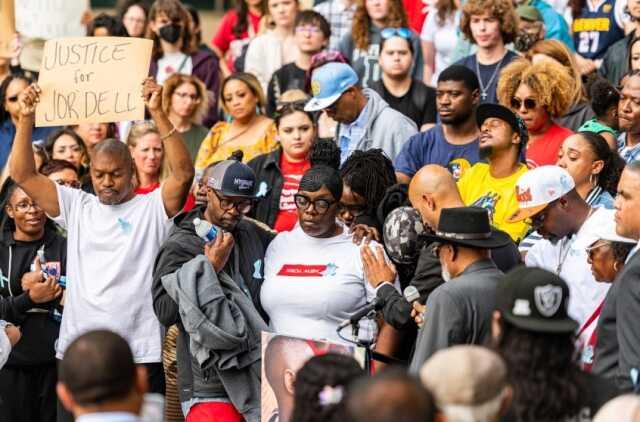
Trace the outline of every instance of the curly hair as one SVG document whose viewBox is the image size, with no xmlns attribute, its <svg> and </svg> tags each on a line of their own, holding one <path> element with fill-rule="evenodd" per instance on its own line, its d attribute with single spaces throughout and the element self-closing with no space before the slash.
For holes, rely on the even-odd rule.
<svg viewBox="0 0 640 422">
<path fill-rule="evenodd" d="M 553 334 L 529 331 L 518 328 L 503 320 L 501 337 L 496 344 L 497 351 L 506 362 L 509 382 L 514 387 L 514 399 L 512 408 L 518 421 L 557 421 L 577 415 L 580 411 L 588 395 L 586 382 L 576 362 L 576 356 L 572 334 Z"/>
<path fill-rule="evenodd" d="M 352 37 L 356 48 L 362 50 L 366 50 L 370 42 L 370 30 L 373 24 L 366 9 L 366 0 L 358 0 L 356 9 L 354 13 L 352 27 Z M 407 15 L 401 0 L 387 0 L 389 3 L 389 10 L 384 23 L 384 27 L 390 27 L 399 28 L 408 26 L 408 20 Z"/>
<path fill-rule="evenodd" d="M 556 118 L 565 115 L 572 104 L 573 90 L 573 81 L 566 69 L 562 65 L 549 61 L 544 61 L 534 64 L 525 59 L 517 59 L 505 67 L 501 72 L 497 88 L 497 96 L 501 104 L 510 108 L 511 100 L 522 83 L 535 92 L 538 103 L 542 105 L 552 118 Z"/>
<path fill-rule="evenodd" d="M 292 417 L 292 422 L 325 422 L 345 420 L 344 397 L 348 385 L 357 378 L 364 375 L 364 372 L 355 359 L 349 356 L 333 353 L 329 353 L 324 355 L 312 357 L 296 374 L 294 400 L 294 407 Z M 331 403 L 323 403 L 320 397 L 325 387 L 336 387 L 342 396 L 339 401 L 337 396 Z"/>
<path fill-rule="evenodd" d="M 527 53 L 526 56 L 530 61 L 537 54 L 541 54 L 549 57 L 555 60 L 565 67 L 574 82 L 574 90 L 572 104 L 577 104 L 583 101 L 588 97 L 586 88 L 583 83 L 581 75 L 573 53 L 567 48 L 565 44 L 557 40 L 551 40 L 547 39 L 538 41 Z"/>
<path fill-rule="evenodd" d="M 518 17 L 510 0 L 470 0 L 464 5 L 460 25 L 461 30 L 464 35 L 470 42 L 475 43 L 470 27 L 471 17 L 474 15 L 481 15 L 488 11 L 492 14 L 491 15 L 499 20 L 499 26 L 503 41 L 505 45 L 513 42 L 516 36 L 518 28 Z"/>
<path fill-rule="evenodd" d="M 624 161 L 617 152 L 612 151 L 607 142 L 601 135 L 593 132 L 588 132 L 582 131 L 577 133 L 586 141 L 589 148 L 595 156 L 595 160 L 602 160 L 604 164 L 602 170 L 597 176 L 597 185 L 615 196 L 617 192 L 617 186 L 625 165 Z"/>
</svg>

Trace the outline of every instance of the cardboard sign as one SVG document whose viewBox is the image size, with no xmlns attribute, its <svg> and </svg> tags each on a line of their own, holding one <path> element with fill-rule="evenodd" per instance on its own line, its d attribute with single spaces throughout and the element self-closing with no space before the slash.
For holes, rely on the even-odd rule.
<svg viewBox="0 0 640 422">
<path fill-rule="evenodd" d="M 92 122 L 96 123 L 140 120 L 144 119 L 144 104 L 141 97 L 142 83 L 148 75 L 153 41 L 139 38 L 111 37 L 85 37 L 50 40 L 45 43 L 38 83 L 42 91 L 39 103 L 36 110 L 36 126 L 56 126 Z"/>
<path fill-rule="evenodd" d="M 14 0 L 0 0 L 0 57 L 7 58 L 11 56 L 11 42 L 15 33 L 14 10 Z"/>
<path fill-rule="evenodd" d="M 24 37 L 50 39 L 64 37 L 77 37 L 86 35 L 86 29 L 81 22 L 84 12 L 90 9 L 88 0 L 17 0 L 15 3 L 15 14 L 16 28 Z"/>
<path fill-rule="evenodd" d="M 284 412 L 288 413 L 293 409 L 279 409 L 278 401 L 287 402 L 294 397 L 277 397 L 281 395 L 290 395 L 290 393 L 281 388 L 273 389 L 271 383 L 279 386 L 284 385 L 285 370 L 296 373 L 311 357 L 325 354 L 330 352 L 352 356 L 364 367 L 364 349 L 354 346 L 345 345 L 324 341 L 307 339 L 285 336 L 267 332 L 262 332 L 262 361 L 261 404 L 261 422 L 272 422 L 278 420 L 290 420 L 290 414 L 284 415 Z"/>
</svg>

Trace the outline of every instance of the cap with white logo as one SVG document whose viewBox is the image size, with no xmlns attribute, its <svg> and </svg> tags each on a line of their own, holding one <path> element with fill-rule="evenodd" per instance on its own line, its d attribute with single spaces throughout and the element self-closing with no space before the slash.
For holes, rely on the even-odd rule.
<svg viewBox="0 0 640 422">
<path fill-rule="evenodd" d="M 541 211 L 550 203 L 564 196 L 575 188 L 575 182 L 569 173 L 563 168 L 556 166 L 543 166 L 530 170 L 521 176 L 516 184 L 516 194 L 519 208 L 507 221 L 511 223 L 520 221 L 533 216 Z"/>
<path fill-rule="evenodd" d="M 256 182 L 256 177 L 254 171 L 247 165 L 235 160 L 225 160 L 216 164 L 206 179 L 206 185 L 211 188 L 221 193 L 226 196 L 233 196 L 251 198 L 255 198 Z"/>
</svg>

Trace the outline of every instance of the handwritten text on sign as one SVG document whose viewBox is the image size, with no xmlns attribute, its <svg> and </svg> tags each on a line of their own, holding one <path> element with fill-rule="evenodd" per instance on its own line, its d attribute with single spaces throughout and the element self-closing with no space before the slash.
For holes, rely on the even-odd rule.
<svg viewBox="0 0 640 422">
<path fill-rule="evenodd" d="M 40 102 L 36 110 L 36 126 L 51 126 L 77 124 L 83 122 L 111 122 L 144 119 L 144 105 L 141 95 L 141 84 L 148 74 L 153 41 L 137 38 L 107 37 L 86 37 L 61 39 L 46 41 L 38 83 L 42 91 Z"/>
</svg>

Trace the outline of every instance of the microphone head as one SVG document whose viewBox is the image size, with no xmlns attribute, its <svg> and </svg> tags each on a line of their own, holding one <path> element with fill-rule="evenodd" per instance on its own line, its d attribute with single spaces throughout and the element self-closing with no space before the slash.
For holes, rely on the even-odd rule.
<svg viewBox="0 0 640 422">
<path fill-rule="evenodd" d="M 419 299 L 420 295 L 418 289 L 414 286 L 410 285 L 404 289 L 403 295 L 408 302 L 411 303 Z"/>
</svg>

